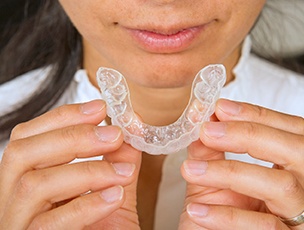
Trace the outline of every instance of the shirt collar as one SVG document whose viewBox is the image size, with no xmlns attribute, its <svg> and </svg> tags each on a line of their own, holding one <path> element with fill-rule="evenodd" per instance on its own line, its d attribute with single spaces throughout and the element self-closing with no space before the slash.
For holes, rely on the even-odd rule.
<svg viewBox="0 0 304 230">
<path fill-rule="evenodd" d="M 241 52 L 241 56 L 237 64 L 232 71 L 236 79 L 240 74 L 242 72 L 243 72 L 244 67 L 247 62 L 251 52 L 252 42 L 250 36 L 248 36 L 244 39 Z"/>
</svg>

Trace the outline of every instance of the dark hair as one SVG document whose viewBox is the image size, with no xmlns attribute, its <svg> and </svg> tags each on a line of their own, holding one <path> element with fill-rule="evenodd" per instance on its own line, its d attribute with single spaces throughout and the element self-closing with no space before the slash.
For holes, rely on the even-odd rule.
<svg viewBox="0 0 304 230">
<path fill-rule="evenodd" d="M 29 71 L 43 67 L 52 66 L 51 71 L 46 79 L 37 92 L 12 111 L 2 116 L 0 120 L 1 139 L 7 138 L 12 128 L 17 124 L 28 120 L 47 111 L 60 97 L 71 81 L 77 69 L 81 67 L 82 59 L 82 50 L 81 37 L 76 30 L 61 7 L 57 0 L 35 0 L 26 0 L 20 1 L 3 2 L 1 6 L 2 11 L 9 11 L 15 5 L 13 13 L 7 18 L 5 23 L 1 23 L 2 31 L 0 35 L 1 42 L 3 41 L 0 53 L 0 84 L 7 82 Z"/>
<path fill-rule="evenodd" d="M 37 92 L 12 111 L 0 117 L 0 139 L 7 138 L 12 128 L 19 123 L 29 120 L 45 112 L 51 108 L 60 97 L 71 81 L 77 69 L 81 67 L 82 63 L 82 46 L 81 37 L 72 24 L 57 0 L 1 0 L 0 7 L 0 38 L 1 42 L 0 47 L 0 84 L 7 82 L 27 72 L 43 67 L 53 66 L 51 71 Z M 286 59 L 276 59 L 272 61 L 285 66 L 296 71 L 304 73 L 304 56 Z"/>
</svg>

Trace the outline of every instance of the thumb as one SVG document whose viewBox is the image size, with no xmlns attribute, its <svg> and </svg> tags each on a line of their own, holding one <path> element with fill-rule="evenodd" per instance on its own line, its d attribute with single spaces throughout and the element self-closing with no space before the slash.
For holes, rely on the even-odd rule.
<svg viewBox="0 0 304 230">
<path fill-rule="evenodd" d="M 141 151 L 137 150 L 130 145 L 125 143 L 123 143 L 121 147 L 117 150 L 115 152 L 109 153 L 104 155 L 104 160 L 106 160 L 111 163 L 116 163 L 114 162 L 123 163 L 130 163 L 135 165 L 135 169 L 133 174 L 132 176 L 132 180 L 130 184 L 124 187 L 125 193 L 126 198 L 124 203 L 122 206 L 123 210 L 127 210 L 132 213 L 137 213 L 136 208 L 136 199 L 137 201 L 136 195 L 138 178 L 141 165 L 141 158 L 142 154 Z"/>
<path fill-rule="evenodd" d="M 199 160 L 203 161 L 214 160 L 224 159 L 224 153 L 222 152 L 217 151 L 208 147 L 204 145 L 200 139 L 190 144 L 190 146 L 188 148 L 188 159 L 193 160 Z M 219 121 L 215 114 L 214 114 L 210 117 L 210 121 Z"/>
<path fill-rule="evenodd" d="M 135 175 L 138 175 L 141 164 L 141 155 L 142 155 L 141 151 L 137 150 L 130 145 L 125 143 L 123 143 L 119 149 L 113 152 L 104 154 L 103 157 L 103 159 L 111 163 L 116 163 L 114 162 L 123 163 L 130 163 L 135 165 L 136 167 L 135 171 Z"/>
<path fill-rule="evenodd" d="M 188 159 L 191 160 L 203 161 L 216 160 L 223 159 L 225 158 L 224 153 L 210 148 L 204 145 L 201 141 L 202 140 L 198 140 L 194 142 L 188 147 Z"/>
</svg>

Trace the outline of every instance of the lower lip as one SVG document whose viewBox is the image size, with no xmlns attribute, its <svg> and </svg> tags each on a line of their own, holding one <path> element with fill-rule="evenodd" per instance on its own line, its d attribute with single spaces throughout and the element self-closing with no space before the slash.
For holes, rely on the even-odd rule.
<svg viewBox="0 0 304 230">
<path fill-rule="evenodd" d="M 133 38 L 137 43 L 142 48 L 147 51 L 155 53 L 169 53 L 180 52 L 186 49 L 192 45 L 195 40 L 199 35 L 205 26 L 197 26 L 199 27 L 194 27 L 183 30 L 171 35 L 166 35 L 154 32 L 142 30 L 127 29 L 130 33 Z"/>
</svg>

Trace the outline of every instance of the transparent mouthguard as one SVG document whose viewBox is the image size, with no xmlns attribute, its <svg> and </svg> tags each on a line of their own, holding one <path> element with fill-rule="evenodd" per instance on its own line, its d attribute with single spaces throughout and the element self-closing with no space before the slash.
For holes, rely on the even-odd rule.
<svg viewBox="0 0 304 230">
<path fill-rule="evenodd" d="M 203 122 L 209 120 L 210 116 L 214 113 L 216 100 L 219 98 L 220 91 L 224 84 L 226 79 L 226 73 L 224 65 L 217 65 L 210 65 L 199 71 L 193 82 L 191 96 L 187 106 L 183 113 L 177 121 L 167 126 L 154 126 L 143 123 L 134 113 L 130 99 L 129 91 L 127 83 L 123 75 L 114 69 L 104 68 L 99 68 L 97 75 L 97 80 L 102 94 L 102 98 L 107 104 L 107 114 L 112 120 L 112 124 L 121 127 L 124 135 L 125 142 L 130 144 L 135 148 L 153 155 L 174 153 L 184 148 L 199 138 L 200 127 Z"/>
</svg>

